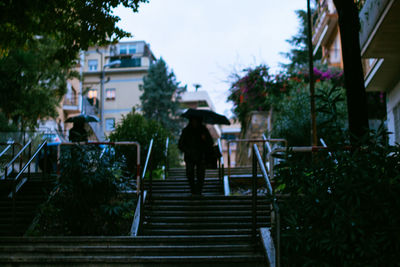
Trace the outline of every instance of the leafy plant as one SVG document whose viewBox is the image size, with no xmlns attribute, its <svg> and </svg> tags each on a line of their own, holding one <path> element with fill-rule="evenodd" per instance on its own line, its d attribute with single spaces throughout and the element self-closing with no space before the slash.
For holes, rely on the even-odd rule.
<svg viewBox="0 0 400 267">
<path fill-rule="evenodd" d="M 51 200 L 42 206 L 40 220 L 36 227 L 30 234 L 35 235 L 122 235 L 129 233 L 129 226 L 132 221 L 134 209 L 134 205 L 133 201 L 122 197 L 121 191 L 125 186 L 126 181 L 119 176 L 120 164 L 113 160 L 110 155 L 104 154 L 99 147 L 88 147 L 75 145 L 74 147 L 64 147 L 60 160 L 61 166 L 61 175 L 59 179 L 56 183 L 56 193 Z"/>
<path fill-rule="evenodd" d="M 399 195 L 400 191 L 400 147 L 388 147 L 385 142 L 385 132 L 381 131 L 360 141 L 361 148 L 349 151 L 338 145 L 332 155 L 325 152 L 317 153 L 313 159 L 308 154 L 288 152 L 287 160 L 279 165 L 277 169 L 276 184 L 280 194 L 285 195 L 280 205 L 282 223 L 281 236 L 283 266 L 397 266 L 399 259 L 398 252 L 400 248 L 400 216 L 398 212 L 400 205 Z"/>
<path fill-rule="evenodd" d="M 153 139 L 153 147 L 151 163 L 153 168 L 159 168 L 165 161 L 165 145 L 166 139 L 170 134 L 159 122 L 146 119 L 143 115 L 136 113 L 134 109 L 130 113 L 123 117 L 122 123 L 118 125 L 113 133 L 109 137 L 111 141 L 136 141 L 140 143 L 141 149 L 140 157 L 142 166 L 144 165 L 149 146 L 150 140 Z M 117 149 L 120 153 L 124 154 L 127 160 L 127 166 L 129 171 L 136 174 L 136 159 L 137 155 L 136 148 L 126 147 L 122 147 Z"/>
</svg>

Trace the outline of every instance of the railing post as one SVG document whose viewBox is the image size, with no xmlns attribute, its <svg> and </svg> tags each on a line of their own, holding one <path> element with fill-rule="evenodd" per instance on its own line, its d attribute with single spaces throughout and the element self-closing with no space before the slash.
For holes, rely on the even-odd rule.
<svg viewBox="0 0 400 267">
<path fill-rule="evenodd" d="M 31 165 L 29 162 L 28 169 L 28 180 L 30 179 L 31 169 Z M 31 142 L 29 145 L 28 158 L 29 161 L 31 158 Z"/>
<path fill-rule="evenodd" d="M 276 232 L 276 266 L 279 267 L 281 266 L 280 261 L 280 219 L 279 208 L 276 204 L 274 210 L 275 208 L 276 225 L 275 224 Z M 276 200 L 274 196 L 274 200 L 276 203 Z"/>
<path fill-rule="evenodd" d="M 16 234 L 16 185 L 16 180 L 13 180 L 13 184 L 12 199 L 12 213 L 13 229 L 13 233 Z"/>
<path fill-rule="evenodd" d="M 254 147 L 252 149 L 252 173 L 253 177 L 252 182 L 252 235 L 254 240 L 256 240 L 257 217 L 257 159 L 255 154 Z"/>
<path fill-rule="evenodd" d="M 47 169 L 48 159 L 48 149 L 47 142 L 44 147 L 44 159 L 43 170 L 43 174 L 42 179 L 44 180 L 46 176 Z"/>
<path fill-rule="evenodd" d="M 164 176 L 166 180 L 168 177 L 169 164 L 168 159 L 168 155 L 169 141 L 169 137 L 167 137 L 166 142 L 166 146 L 165 150 L 166 148 L 165 155 L 165 163 Z"/>
<path fill-rule="evenodd" d="M 15 145 L 13 145 L 12 148 L 12 160 L 14 158 L 15 154 Z M 14 162 L 13 162 L 11 167 L 13 172 L 14 169 Z M 7 176 L 8 168 L 6 169 L 5 178 L 7 178 Z"/>
<path fill-rule="evenodd" d="M 230 147 L 230 141 L 227 142 L 228 158 L 228 178 L 230 178 L 231 174 L 230 165 L 231 167 L 231 161 L 230 156 L 231 152 Z"/>
</svg>

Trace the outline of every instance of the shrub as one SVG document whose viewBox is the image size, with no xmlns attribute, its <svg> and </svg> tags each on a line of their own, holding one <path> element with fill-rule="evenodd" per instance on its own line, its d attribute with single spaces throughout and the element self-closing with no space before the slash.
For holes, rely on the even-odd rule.
<svg viewBox="0 0 400 267">
<path fill-rule="evenodd" d="M 122 197 L 121 191 L 125 186 L 126 182 L 120 174 L 120 163 L 112 159 L 110 155 L 105 154 L 101 157 L 101 149 L 97 147 L 76 146 L 72 147 L 64 147 L 60 160 L 61 166 L 61 175 L 59 179 L 56 183 L 56 193 L 51 200 L 42 206 L 40 219 L 34 230 L 29 234 L 36 235 L 117 235 L 128 234 L 133 217 L 134 207 L 133 201 Z"/>
<path fill-rule="evenodd" d="M 286 195 L 280 206 L 282 222 L 281 237 L 283 266 L 397 266 L 399 260 L 398 251 L 400 251 L 400 215 L 398 211 L 400 207 L 400 147 L 388 147 L 384 142 L 384 135 L 379 134 L 368 140 L 361 149 L 346 151 L 341 148 L 334 152 L 333 158 L 327 153 L 319 153 L 312 160 L 310 155 L 289 152 L 287 161 L 280 164 L 277 169 L 276 183 L 279 193 Z"/>
<path fill-rule="evenodd" d="M 134 108 L 133 111 L 124 116 L 121 124 L 118 125 L 113 133 L 109 137 L 111 141 L 136 141 L 140 143 L 141 149 L 141 154 L 140 156 L 142 168 L 144 166 L 149 146 L 150 140 L 153 139 L 152 157 L 151 161 L 153 168 L 158 168 L 165 162 L 165 145 L 166 139 L 169 135 L 169 132 L 159 123 L 153 120 L 148 120 L 142 115 L 137 113 L 136 114 Z M 129 172 L 136 173 L 136 156 L 137 158 L 136 148 L 126 147 L 127 146 L 118 148 L 118 151 L 124 154 L 127 159 Z"/>
</svg>

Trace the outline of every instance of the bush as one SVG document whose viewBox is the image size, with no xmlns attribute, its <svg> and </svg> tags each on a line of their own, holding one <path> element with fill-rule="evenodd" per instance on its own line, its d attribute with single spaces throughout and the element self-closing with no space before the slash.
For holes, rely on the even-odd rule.
<svg viewBox="0 0 400 267">
<path fill-rule="evenodd" d="M 100 157 L 102 150 L 97 147 L 76 146 L 72 147 L 64 147 L 60 160 L 61 166 L 61 175 L 59 179 L 56 183 L 56 193 L 50 201 L 44 204 L 41 208 L 41 215 L 38 223 L 35 228 L 30 234 L 33 235 L 123 235 L 128 234 L 133 217 L 135 203 L 122 197 L 121 192 L 127 182 L 120 175 L 120 163 L 113 160 L 107 153 Z"/>
<path fill-rule="evenodd" d="M 153 138 L 153 144 L 152 157 L 151 161 L 153 168 L 158 168 L 165 163 L 165 144 L 167 137 L 170 137 L 170 133 L 159 123 L 153 120 L 148 120 L 140 114 L 135 113 L 134 108 L 133 111 L 123 117 L 122 123 L 117 126 L 115 131 L 109 137 L 111 141 L 136 141 L 140 143 L 141 147 L 141 165 L 144 166 L 150 141 Z M 121 147 L 117 150 L 126 156 L 128 164 L 128 168 L 132 173 L 136 173 L 136 148 L 133 149 L 129 147 Z"/>
<path fill-rule="evenodd" d="M 278 111 L 274 122 L 272 136 L 279 138 L 285 138 L 288 142 L 290 146 L 306 146 L 310 145 L 311 137 L 311 126 L 310 103 L 310 98 L 308 88 L 305 84 L 297 83 L 297 89 L 291 90 L 287 96 L 283 98 L 279 104 Z M 328 145 L 339 141 L 343 143 L 346 137 L 343 130 L 345 128 L 347 115 L 344 100 L 344 92 L 343 88 L 334 86 L 331 82 L 321 82 L 316 85 L 318 85 L 316 95 L 317 127 L 318 136 L 323 138 Z"/>
<path fill-rule="evenodd" d="M 398 211 L 400 207 L 400 148 L 385 146 L 383 135 L 375 135 L 363 148 L 352 151 L 345 151 L 340 148 L 334 153 L 334 159 L 327 153 L 319 153 L 313 159 L 308 155 L 301 153 L 289 153 L 286 162 L 280 164 L 277 169 L 276 184 L 279 193 L 287 195 L 280 205 L 282 223 L 281 236 L 283 266 L 397 266 L 400 259 L 398 252 L 400 248 L 400 215 Z"/>
</svg>

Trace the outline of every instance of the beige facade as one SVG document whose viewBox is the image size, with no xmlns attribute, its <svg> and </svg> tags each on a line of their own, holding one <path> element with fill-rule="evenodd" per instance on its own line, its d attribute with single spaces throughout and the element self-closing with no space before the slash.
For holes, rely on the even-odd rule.
<svg viewBox="0 0 400 267">
<path fill-rule="evenodd" d="M 360 13 L 360 18 L 361 26 L 360 37 L 361 55 L 364 60 L 365 84 L 366 91 L 372 92 L 377 91 L 386 92 L 386 109 L 387 117 L 386 122 L 388 131 L 392 134 L 389 135 L 389 143 L 393 145 L 400 142 L 400 15 L 400 1 L 396 0 L 367 0 L 364 5 Z"/>
<path fill-rule="evenodd" d="M 314 48 L 314 56 L 320 47 L 322 50 L 322 62 L 327 64 L 333 67 L 343 68 L 343 64 L 341 46 L 341 41 L 339 28 L 338 23 L 338 15 L 336 9 L 334 5 L 333 0 L 319 0 L 317 10 L 315 14 L 317 17 L 316 21 L 313 26 L 313 36 L 312 40 Z"/>
<path fill-rule="evenodd" d="M 366 0 L 359 14 L 361 27 L 360 34 L 360 40 L 361 56 L 363 60 L 364 79 L 365 87 L 367 92 L 386 92 L 386 112 L 387 114 L 386 123 L 388 131 L 393 133 L 389 135 L 389 143 L 393 145 L 400 142 L 400 44 L 400 2 L 396 0 Z M 316 46 L 314 52 L 322 45 L 323 50 L 327 43 L 329 48 L 334 42 L 328 40 L 338 40 L 340 48 L 340 37 L 338 29 L 337 13 L 332 0 L 320 0 L 317 12 L 318 19 L 313 28 L 313 44 Z M 333 66 L 343 67 L 343 61 L 338 65 L 334 62 L 330 62 L 328 57 L 323 57 L 327 59 L 328 65 Z"/>
<path fill-rule="evenodd" d="M 148 44 L 143 41 L 134 41 L 130 42 L 121 42 L 114 45 L 103 47 L 92 47 L 84 53 L 83 66 L 83 84 L 85 108 L 85 113 L 93 113 L 101 119 L 97 133 L 99 139 L 102 139 L 114 130 L 116 124 L 120 122 L 123 116 L 131 111 L 133 107 L 139 108 L 141 91 L 139 89 L 139 85 L 143 84 L 143 78 L 147 73 L 150 65 L 154 62 L 155 58 L 150 49 Z M 101 90 L 102 84 L 103 80 L 103 89 Z"/>
</svg>

